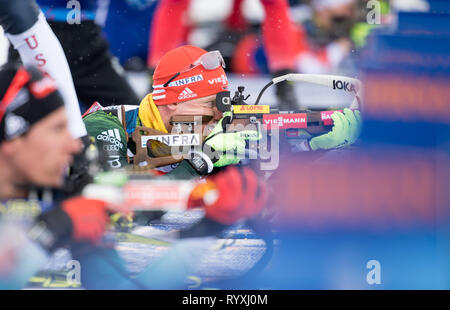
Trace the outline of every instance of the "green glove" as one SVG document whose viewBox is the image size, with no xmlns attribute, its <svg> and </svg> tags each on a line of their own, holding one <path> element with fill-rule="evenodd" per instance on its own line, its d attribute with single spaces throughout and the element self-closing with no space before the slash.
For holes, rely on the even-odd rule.
<svg viewBox="0 0 450 310">
<path fill-rule="evenodd" d="M 223 133 L 224 126 L 231 121 L 231 112 L 225 112 L 223 117 L 207 137 L 204 144 L 208 148 L 212 149 L 215 153 L 212 159 L 214 163 L 214 167 L 220 167 L 233 164 L 237 164 L 244 157 L 246 145 L 246 141 L 257 141 L 261 139 L 261 134 L 256 131 L 250 130 L 246 130 L 230 133 Z M 205 153 L 211 153 L 205 148 L 204 146 Z"/>
<path fill-rule="evenodd" d="M 357 110 L 353 111 L 345 107 L 344 113 L 335 111 L 331 116 L 334 122 L 332 130 L 328 133 L 311 139 L 309 143 L 312 150 L 316 150 L 321 149 L 325 150 L 334 148 L 338 148 L 351 145 L 357 140 L 361 132 L 362 124 L 360 112 Z"/>
</svg>

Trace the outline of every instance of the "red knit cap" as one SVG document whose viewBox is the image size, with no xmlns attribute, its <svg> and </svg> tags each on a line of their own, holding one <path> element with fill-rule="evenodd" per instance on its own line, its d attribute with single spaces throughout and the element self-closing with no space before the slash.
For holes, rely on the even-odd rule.
<svg viewBox="0 0 450 310">
<path fill-rule="evenodd" d="M 201 64 L 194 68 L 180 74 L 165 87 L 164 86 L 174 75 L 187 68 L 207 52 L 199 47 L 185 45 L 174 49 L 166 53 L 159 62 L 155 70 L 153 77 L 153 87 L 154 89 L 152 97 L 156 105 L 162 105 L 191 100 L 196 98 L 200 98 L 215 94 L 227 89 L 228 85 L 228 81 L 225 72 L 220 64 L 217 69 L 209 70 L 205 69 Z"/>
</svg>

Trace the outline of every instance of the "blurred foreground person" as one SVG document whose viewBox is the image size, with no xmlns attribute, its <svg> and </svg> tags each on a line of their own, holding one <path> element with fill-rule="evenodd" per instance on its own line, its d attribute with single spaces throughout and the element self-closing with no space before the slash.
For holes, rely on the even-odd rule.
<svg viewBox="0 0 450 310">
<path fill-rule="evenodd" d="M 57 203 L 29 223 L 9 219 L 7 214 L 2 217 L 0 223 L 0 289 L 19 289 L 25 286 L 29 278 L 42 268 L 53 251 L 64 246 L 70 246 L 73 258 L 80 262 L 84 288 L 90 289 L 181 288 L 188 273 L 201 255 L 214 243 L 216 235 L 235 222 L 258 214 L 264 206 L 266 196 L 264 187 L 249 168 L 240 172 L 236 170 L 228 170 L 210 180 L 208 187 L 215 190 L 215 199 L 204 200 L 202 194 L 207 191 L 199 187 L 195 188 L 187 207 L 204 207 L 206 216 L 201 223 L 178 233 L 178 237 L 186 239 L 174 243 L 168 253 L 134 278 L 130 278 L 123 261 L 118 255 L 111 241 L 106 243 L 102 239 L 108 223 L 107 202 L 99 200 L 77 197 Z M 27 196 L 33 187 L 62 187 L 63 176 L 72 159 L 72 155 L 80 150 L 81 144 L 72 138 L 68 130 L 62 99 L 51 78 L 47 77 L 35 68 L 1 68 L 0 73 L 0 168 L 0 198 L 3 205 L 15 199 L 31 202 Z M 234 191 L 233 199 L 229 198 L 233 183 L 240 191 Z"/>
<path fill-rule="evenodd" d="M 80 107 L 72 78 L 72 74 L 64 50 L 55 34 L 50 27 L 43 13 L 34 0 L 19 0 L 15 1 L 9 0 L 3 1 L 0 5 L 0 25 L 4 28 L 6 36 L 10 41 L 12 46 L 19 53 L 22 63 L 26 66 L 35 66 L 49 74 L 55 81 L 61 94 L 66 110 L 66 115 L 70 132 L 74 138 L 80 138 L 83 146 L 76 155 L 70 169 L 71 179 L 78 181 L 82 179 L 88 180 L 88 168 L 90 161 L 86 155 L 89 148 L 92 144 L 90 140 L 87 136 L 87 132 L 81 117 Z M 10 53 L 9 62 L 14 62 Z M 73 58 L 69 58 L 70 64 Z M 97 87 L 93 85 L 94 90 Z M 13 51 L 12 47 L 9 52 Z"/>
<path fill-rule="evenodd" d="M 81 143 L 72 137 L 68 129 L 68 122 L 64 109 L 64 102 L 52 79 L 34 68 L 24 69 L 25 68 L 3 67 L 0 72 L 1 101 L 0 108 L 0 200 L 5 203 L 15 199 L 26 200 L 31 189 L 35 187 L 62 187 L 64 179 L 64 175 L 72 160 L 72 156 L 81 150 Z M 32 275 L 46 262 L 48 255 L 46 250 L 53 250 L 60 240 L 70 236 L 71 229 L 82 223 L 77 221 L 72 209 L 62 207 L 55 216 L 37 222 L 30 230 L 27 238 L 26 230 L 19 226 L 10 225 L 7 213 L 0 225 L 1 232 L 0 249 L 0 288 L 21 288 Z M 87 211 L 87 205 L 81 207 L 76 212 Z"/>
</svg>

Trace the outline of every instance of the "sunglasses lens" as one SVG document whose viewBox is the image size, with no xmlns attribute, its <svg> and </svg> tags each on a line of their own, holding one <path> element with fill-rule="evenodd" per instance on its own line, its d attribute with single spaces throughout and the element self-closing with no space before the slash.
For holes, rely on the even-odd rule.
<svg viewBox="0 0 450 310">
<path fill-rule="evenodd" d="M 217 68 L 221 65 L 224 69 L 225 67 L 225 63 L 220 51 L 216 50 L 214 51 L 208 52 L 204 54 L 198 59 L 187 67 L 170 78 L 170 79 L 162 86 L 167 87 L 171 81 L 172 81 L 181 74 L 190 70 L 200 65 L 201 65 L 207 70 L 213 70 Z"/>
<path fill-rule="evenodd" d="M 213 51 L 202 55 L 201 59 L 201 63 L 205 69 L 209 70 L 213 70 L 217 68 L 221 65 L 224 67 L 224 62 L 222 57 L 219 51 Z"/>
</svg>

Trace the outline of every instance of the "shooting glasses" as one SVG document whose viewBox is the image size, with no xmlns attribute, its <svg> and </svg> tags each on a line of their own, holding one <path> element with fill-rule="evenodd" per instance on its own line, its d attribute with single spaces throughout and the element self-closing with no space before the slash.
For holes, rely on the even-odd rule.
<svg viewBox="0 0 450 310">
<path fill-rule="evenodd" d="M 221 66 L 225 69 L 225 62 L 219 50 L 215 50 L 206 53 L 200 56 L 197 60 L 190 64 L 180 71 L 178 72 L 169 79 L 163 86 L 166 87 L 177 77 L 183 73 L 184 73 L 195 68 L 200 65 L 201 65 L 207 70 L 213 70 Z"/>
</svg>

